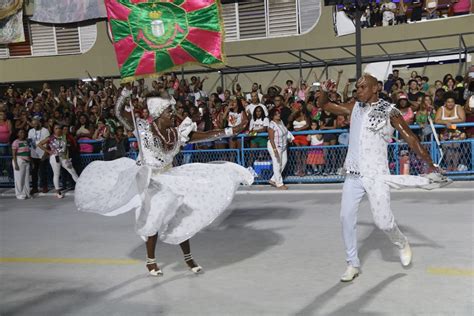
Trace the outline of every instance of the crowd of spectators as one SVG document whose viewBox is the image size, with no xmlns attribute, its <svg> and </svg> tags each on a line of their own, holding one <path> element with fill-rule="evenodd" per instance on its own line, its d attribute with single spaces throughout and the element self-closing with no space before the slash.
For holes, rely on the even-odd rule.
<svg viewBox="0 0 474 316">
<path fill-rule="evenodd" d="M 33 192 L 48 191 L 45 173 L 52 168 L 58 197 L 62 197 L 58 182 L 61 166 L 64 179 L 74 180 L 81 171 L 80 155 L 103 152 L 105 160 L 115 159 L 137 149 L 137 143 L 127 141 L 134 134 L 120 126 L 114 111 L 115 102 L 124 87 L 115 85 L 111 79 L 99 78 L 93 81 L 78 81 L 74 86 L 61 86 L 54 92 L 46 82 L 38 92 L 30 88 L 23 90 L 10 86 L 0 100 L 0 156 L 14 155 L 13 169 L 23 176 L 30 171 L 21 170 L 20 165 L 26 166 L 25 161 L 32 166 Z M 246 146 L 254 148 L 267 148 L 267 137 L 256 134 L 267 131 L 277 111 L 279 123 L 290 131 L 349 129 L 349 118 L 328 113 L 318 108 L 318 85 L 308 84 L 303 80 L 296 82 L 289 80 L 281 87 L 272 83 L 265 89 L 258 83 L 253 83 L 249 90 L 244 90 L 235 77 L 229 90 L 218 86 L 215 91 L 206 91 L 205 84 L 207 79 L 194 76 L 188 80 L 178 78 L 174 73 L 157 78 L 148 87 L 143 80 L 136 81 L 132 87 L 131 101 L 135 109 L 135 115 L 151 121 L 145 102 L 147 93 L 165 91 L 176 99 L 175 112 L 176 126 L 188 116 L 197 123 L 198 130 L 205 131 L 238 125 L 244 115 L 248 116 L 250 121 Z M 412 71 L 410 78 L 399 78 L 399 70 L 394 70 L 385 82 L 379 81 L 379 96 L 397 105 L 408 123 L 420 125 L 419 136 L 423 141 L 431 132 L 428 123 L 428 117 L 432 117 L 436 122 L 448 126 L 440 135 L 443 140 L 457 140 L 473 136 L 472 129 L 457 128 L 456 124 L 467 120 L 472 122 L 474 113 L 472 98 L 474 87 L 474 80 L 469 77 L 446 75 L 440 80 L 433 81 Z M 295 175 L 303 176 L 307 173 L 327 173 L 336 172 L 323 167 L 329 160 L 320 148 L 306 154 L 300 153 L 296 159 Z M 296 135 L 291 146 L 313 146 L 345 144 L 345 138 L 336 134 L 326 133 L 322 135 Z M 341 71 L 339 71 L 336 89 L 330 92 L 330 98 L 335 102 L 347 102 L 355 98 L 354 80 L 348 80 L 338 92 Z M 239 148 L 242 144 L 236 137 L 217 141 L 190 145 L 186 149 L 212 149 Z M 3 163 L 3 175 L 9 171 Z"/>
<path fill-rule="evenodd" d="M 370 1 L 368 5 L 362 7 L 361 27 L 366 28 L 402 24 L 410 22 L 417 22 L 423 19 L 429 20 L 452 16 L 456 16 L 465 15 L 471 13 L 471 0 L 407 0 L 409 1 L 398 0 L 394 1 L 386 0 L 380 1 Z M 356 7 L 353 1 L 349 1 L 337 9 L 344 11 L 348 17 L 354 20 Z"/>
</svg>

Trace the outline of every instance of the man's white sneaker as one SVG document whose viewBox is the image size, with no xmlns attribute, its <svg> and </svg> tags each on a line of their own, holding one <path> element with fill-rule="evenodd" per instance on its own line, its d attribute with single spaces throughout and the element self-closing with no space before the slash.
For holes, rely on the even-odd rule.
<svg viewBox="0 0 474 316">
<path fill-rule="evenodd" d="M 409 244 L 407 242 L 405 246 L 405 247 L 399 250 L 400 254 L 400 259 L 402 266 L 406 266 L 410 265 L 412 257 L 412 252 Z"/>
<path fill-rule="evenodd" d="M 360 272 L 359 268 L 348 265 L 346 270 L 345 272 L 341 277 L 341 282 L 349 282 L 351 281 L 358 276 Z"/>
</svg>

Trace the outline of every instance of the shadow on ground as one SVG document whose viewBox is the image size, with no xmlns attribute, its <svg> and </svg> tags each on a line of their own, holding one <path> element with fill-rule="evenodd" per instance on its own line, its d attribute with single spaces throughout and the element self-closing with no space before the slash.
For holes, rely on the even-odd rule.
<svg viewBox="0 0 474 316">
<path fill-rule="evenodd" d="M 370 302 L 376 298 L 378 293 L 384 290 L 388 285 L 401 278 L 407 275 L 403 273 L 399 273 L 385 279 L 364 293 L 363 293 L 355 299 L 334 311 L 329 314 L 334 316 L 359 315 L 381 315 L 378 313 L 368 313 L 363 311 L 363 308 L 367 306 Z M 345 283 L 339 282 L 316 297 L 312 302 L 302 309 L 297 312 L 296 315 L 301 316 L 314 315 L 318 315 L 318 312 L 324 307 L 326 303 L 332 299 L 343 289 L 351 285 L 350 283 Z"/>
<path fill-rule="evenodd" d="M 250 209 L 234 209 L 229 217 L 219 224 L 213 224 L 212 227 L 198 234 L 191 239 L 191 250 L 196 249 L 192 252 L 195 259 L 206 271 L 210 271 L 238 263 L 257 255 L 276 245 L 283 243 L 284 239 L 278 231 L 294 224 L 291 220 L 301 215 L 301 212 L 294 209 L 281 207 L 277 208 L 269 207 L 262 207 Z M 158 243 L 156 253 L 161 268 L 174 264 L 173 270 L 178 271 L 187 269 L 186 268 L 179 246 L 166 244 L 162 243 Z M 251 225 L 262 220 L 282 221 L 283 226 L 276 227 L 271 229 L 258 229 Z M 139 260 L 143 260 L 146 256 L 145 245 L 141 243 L 129 253 L 129 257 Z"/>
</svg>

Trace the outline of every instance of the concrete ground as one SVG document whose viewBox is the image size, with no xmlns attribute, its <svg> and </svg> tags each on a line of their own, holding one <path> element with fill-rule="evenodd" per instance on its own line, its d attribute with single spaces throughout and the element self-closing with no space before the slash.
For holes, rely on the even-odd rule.
<svg viewBox="0 0 474 316">
<path fill-rule="evenodd" d="M 361 205 L 358 227 L 359 249 L 363 272 L 353 283 L 342 283 L 338 281 L 345 268 L 344 255 L 339 223 L 340 185 L 314 185 L 292 186 L 286 193 L 256 186 L 238 193 L 231 207 L 234 213 L 220 225 L 197 235 L 191 242 L 194 258 L 207 271 L 198 277 L 187 271 L 177 246 L 158 244 L 158 260 L 165 274 L 161 279 L 147 276 L 144 264 L 145 251 L 143 242 L 135 234 L 133 213 L 110 218 L 75 211 L 72 193 L 62 200 L 47 196 L 19 202 L 6 191 L 0 198 L 0 315 L 474 315 L 474 257 L 473 184 L 465 181 L 437 191 L 393 191 L 393 207 L 397 221 L 410 240 L 414 254 L 412 266 L 405 269 L 400 266 L 397 252 L 383 233 L 375 228 L 366 200 Z"/>
</svg>

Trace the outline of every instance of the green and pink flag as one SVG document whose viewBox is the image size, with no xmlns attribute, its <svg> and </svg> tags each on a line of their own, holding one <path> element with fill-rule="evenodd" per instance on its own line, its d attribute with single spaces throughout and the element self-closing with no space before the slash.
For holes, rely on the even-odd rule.
<svg viewBox="0 0 474 316">
<path fill-rule="evenodd" d="M 170 0 L 166 1 L 150 0 L 105 0 L 106 7 L 118 64 L 123 82 L 126 82 L 141 78 L 153 76 L 166 72 L 190 63 L 201 64 L 209 66 L 220 66 L 224 64 L 223 42 L 224 38 L 223 25 L 219 0 Z"/>
</svg>

